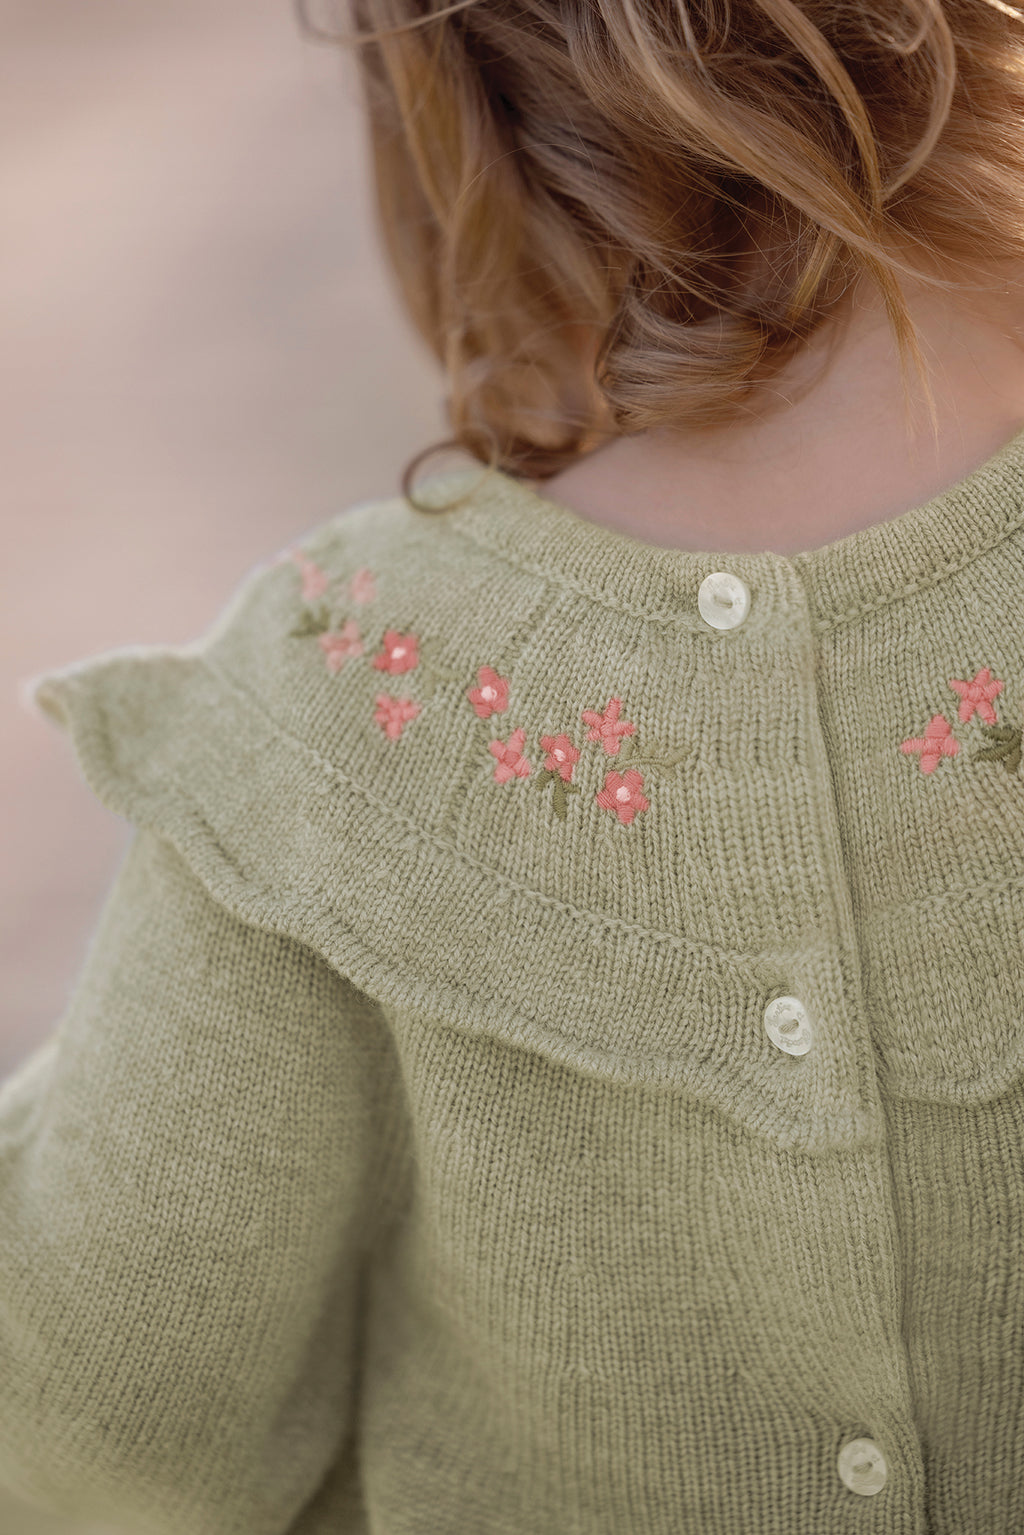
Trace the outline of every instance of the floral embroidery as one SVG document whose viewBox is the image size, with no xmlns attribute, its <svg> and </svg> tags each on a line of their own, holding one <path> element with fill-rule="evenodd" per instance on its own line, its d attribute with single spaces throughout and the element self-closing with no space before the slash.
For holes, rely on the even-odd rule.
<svg viewBox="0 0 1024 1535">
<path fill-rule="evenodd" d="M 571 780 L 574 767 L 580 756 L 579 749 L 574 746 L 566 734 L 555 736 L 545 735 L 540 738 L 541 748 L 546 752 L 544 769 L 535 781 L 535 788 L 544 789 L 548 784 L 552 784 L 552 800 L 555 813 L 564 820 L 567 814 L 566 793 L 580 794 L 581 790 Z"/>
<path fill-rule="evenodd" d="M 507 743 L 493 739 L 489 744 L 489 751 L 498 760 L 492 776 L 497 783 L 504 783 L 513 776 L 524 777 L 528 776 L 532 767 L 522 754 L 522 749 L 525 742 L 525 729 L 519 728 L 511 734 Z"/>
<path fill-rule="evenodd" d="M 992 679 L 990 668 L 982 668 L 969 680 L 950 678 L 947 685 L 961 697 L 957 715 L 961 723 L 969 723 L 977 712 L 986 723 L 980 727 L 991 744 L 971 753 L 972 762 L 1001 762 L 1010 773 L 1017 773 L 1021 762 L 1021 728 L 998 724 L 993 701 L 1003 692 L 1004 684 L 1001 679 Z M 923 738 L 910 738 L 900 743 L 900 751 L 907 755 L 918 753 L 921 773 L 932 774 L 943 759 L 957 757 L 961 743 L 952 736 L 952 728 L 943 714 L 935 714 L 931 718 Z"/>
<path fill-rule="evenodd" d="M 419 659 L 417 648 L 419 643 L 417 635 L 411 633 L 404 635 L 393 629 L 387 629 L 382 642 L 384 649 L 372 659 L 374 667 L 393 673 L 403 673 L 413 669 L 418 665 Z"/>
<path fill-rule="evenodd" d="M 371 571 L 364 567 L 357 571 L 352 577 L 349 588 L 352 600 L 358 604 L 363 604 L 375 600 L 375 579 Z"/>
<path fill-rule="evenodd" d="M 1000 694 L 1003 688 L 1003 682 L 999 680 L 991 681 L 989 668 L 978 671 L 972 682 L 950 679 L 948 685 L 960 695 L 959 718 L 961 722 L 968 722 L 976 710 L 989 725 L 996 724 L 996 714 L 991 701 Z"/>
<path fill-rule="evenodd" d="M 591 741 L 602 740 L 605 752 L 616 756 L 620 749 L 621 737 L 632 735 L 635 731 L 635 724 L 625 721 L 620 722 L 618 717 L 621 709 L 621 700 L 616 696 L 609 700 L 602 715 L 590 710 L 582 710 L 582 719 L 591 726 L 587 739 Z"/>
<path fill-rule="evenodd" d="M 405 724 L 418 716 L 422 707 L 413 700 L 406 698 L 395 698 L 389 695 L 381 693 L 375 697 L 376 708 L 374 718 L 390 739 L 396 739 L 400 737 Z"/>
<path fill-rule="evenodd" d="M 643 776 L 634 769 L 628 769 L 624 775 L 611 771 L 606 774 L 604 788 L 594 796 L 598 804 L 616 814 L 621 823 L 630 825 L 636 814 L 649 808 L 649 802 L 642 792 Z"/>
<path fill-rule="evenodd" d="M 557 773 L 566 782 L 571 779 L 573 769 L 580 756 L 579 750 L 573 745 L 567 735 L 562 734 L 556 737 L 542 735 L 540 745 L 547 754 L 545 761 L 545 770 L 553 776 Z"/>
<path fill-rule="evenodd" d="M 605 755 L 617 756 L 622 769 L 629 758 L 630 769 L 604 775 L 604 787 L 592 795 L 595 805 L 613 812 L 621 825 L 631 825 L 636 817 L 650 808 L 650 800 L 644 793 L 645 781 L 638 764 L 669 773 L 688 755 L 685 748 L 659 755 L 636 752 L 636 723 L 621 718 L 622 698 L 613 695 L 601 711 L 584 709 L 579 716 L 588 727 L 586 742 L 599 742 Z M 581 795 L 580 804 L 588 803 L 574 777 L 583 754 L 567 732 L 539 735 L 539 745 L 544 754 L 543 765 L 534 775 L 534 785 L 538 790 L 550 789 L 552 810 L 560 820 L 568 819 L 568 795 Z M 529 776 L 535 771 L 524 753 L 527 731 L 521 726 L 512 732 L 507 741 L 496 738 L 489 741 L 486 749 L 497 762 L 491 776 L 496 783 L 504 784 Z M 484 719 L 508 709 L 510 681 L 490 664 L 477 669 L 478 686 L 465 689 L 465 695 L 478 717 Z"/>
<path fill-rule="evenodd" d="M 605 756 L 616 756 L 618 770 L 605 772 L 603 787 L 593 795 L 593 803 L 613 814 L 620 825 L 629 826 L 652 807 L 641 766 L 670 773 L 687 755 L 686 747 L 658 755 L 637 751 L 635 722 L 621 718 L 623 699 L 614 694 L 601 710 L 582 708 L 579 718 L 587 726 L 586 743 L 599 743 Z M 439 683 L 457 683 L 480 720 L 508 712 L 511 683 L 491 664 L 478 667 L 476 686 L 464 686 L 464 676 L 439 664 L 416 632 L 385 628 L 378 652 L 369 657 L 374 668 L 394 676 L 417 670 L 420 696 L 430 696 Z M 567 732 L 539 735 L 544 766 L 536 773 L 526 754 L 527 728 L 519 725 L 505 740 L 494 738 L 486 744 L 494 765 L 490 776 L 497 785 L 533 777 L 537 790 L 551 789 L 552 810 L 560 820 L 568 819 L 568 795 L 584 796 L 574 778 L 582 753 Z M 359 624 L 327 599 L 333 579 L 300 549 L 292 547 L 274 563 L 292 562 L 300 569 L 303 610 L 291 633 L 297 637 L 316 636 L 328 671 L 336 674 L 350 659 L 367 655 Z M 978 715 L 987 745 L 969 754 L 973 763 L 1001 763 L 1008 772 L 1018 773 L 1022 759 L 1023 728 L 999 724 L 995 704 L 1005 686 L 986 666 L 969 679 L 949 678 L 948 685 L 959 698 L 958 721 L 967 725 Z M 943 761 L 958 758 L 961 745 L 945 715 L 932 714 L 923 736 L 904 739 L 898 747 L 904 756 L 917 755 L 920 772 L 931 775 Z M 374 719 L 389 740 L 400 740 L 406 725 L 422 713 L 422 701 L 376 693 Z M 344 591 L 353 603 L 364 605 L 376 599 L 376 579 L 369 567 L 362 567 L 345 583 Z"/>
<path fill-rule="evenodd" d="M 315 637 L 328 671 L 335 675 L 352 659 L 362 657 L 377 671 L 396 676 L 416 671 L 418 699 L 376 692 L 373 718 L 388 740 L 399 741 L 407 725 L 422 713 L 423 701 L 440 683 L 458 683 L 479 720 L 508 712 L 511 682 L 491 664 L 478 666 L 476 686 L 465 687 L 465 673 L 451 670 L 439 662 L 433 642 L 424 643 L 417 632 L 387 627 L 375 651 L 354 617 L 344 611 L 347 600 L 361 606 L 376 600 L 376 579 L 369 567 L 362 567 L 343 583 L 326 572 L 297 547 L 278 559 L 291 561 L 300 568 L 302 612 L 290 633 L 297 638 Z M 584 708 L 579 716 L 588 728 L 586 742 L 599 743 L 604 756 L 617 756 L 621 771 L 604 774 L 604 787 L 593 795 L 593 803 L 614 813 L 618 823 L 627 826 L 650 807 L 638 763 L 669 771 L 687 754 L 682 750 L 659 757 L 635 751 L 636 724 L 620 718 L 623 699 L 613 695 L 601 711 Z M 527 728 L 519 725 L 505 739 L 491 739 L 486 746 L 493 765 L 490 777 L 498 785 L 533 777 L 538 790 L 550 789 L 551 806 L 558 819 L 567 820 L 570 794 L 587 803 L 586 795 L 573 778 L 583 755 L 569 733 L 562 731 L 538 736 L 544 766 L 536 771 L 526 752 Z"/>
<path fill-rule="evenodd" d="M 291 547 L 281 556 L 281 560 L 289 560 L 298 565 L 302 576 L 302 600 L 306 602 L 316 601 L 324 595 L 329 584 L 329 577 L 310 559 L 297 547 Z"/>
<path fill-rule="evenodd" d="M 493 713 L 506 711 L 508 703 L 509 681 L 502 677 L 491 666 L 482 666 L 478 671 L 478 687 L 466 690 L 466 695 L 480 718 L 487 718 Z"/>
<path fill-rule="evenodd" d="M 361 567 L 339 588 L 339 582 L 325 573 L 299 549 L 290 549 L 274 563 L 296 563 L 302 573 L 302 610 L 290 634 L 297 639 L 316 637 L 328 671 L 336 674 L 350 658 L 365 656 L 373 644 L 365 639 L 355 618 L 343 613 L 346 599 L 361 606 L 376 600 L 376 579 L 369 567 Z M 396 675 L 417 670 L 419 699 L 430 697 L 439 684 L 448 682 L 464 684 L 464 671 L 454 672 L 427 653 L 417 633 L 387 627 L 380 641 L 377 653 L 368 658 L 376 670 Z M 405 724 L 422 712 L 422 701 L 377 694 L 375 718 L 390 739 L 399 739 Z M 500 710 L 507 695 L 507 682 L 495 676 L 492 684 L 496 689 L 493 707 Z M 481 676 L 484 687 L 490 682 Z"/>
<path fill-rule="evenodd" d="M 363 654 L 363 648 L 357 624 L 354 620 L 347 620 L 339 633 L 325 632 L 319 636 L 319 643 L 325 654 L 327 666 L 332 673 L 338 671 L 347 658 Z"/>
<path fill-rule="evenodd" d="M 923 773 L 932 773 L 943 756 L 955 756 L 959 750 L 959 742 L 950 738 L 951 727 L 943 715 L 937 713 L 931 719 L 926 729 L 925 737 L 905 740 L 901 745 L 901 751 L 907 754 L 920 751 L 920 768 Z"/>
</svg>

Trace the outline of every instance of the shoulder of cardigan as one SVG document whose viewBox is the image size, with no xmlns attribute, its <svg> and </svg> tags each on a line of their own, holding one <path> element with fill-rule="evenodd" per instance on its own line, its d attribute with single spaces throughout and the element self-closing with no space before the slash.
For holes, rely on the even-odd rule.
<svg viewBox="0 0 1024 1535">
<path fill-rule="evenodd" d="M 790 990 L 795 949 L 736 953 L 699 942 L 683 927 L 643 919 L 636 894 L 674 875 L 658 822 L 667 788 L 692 755 L 639 695 L 635 615 L 600 613 L 609 653 L 622 659 L 610 671 L 580 630 L 580 595 L 459 535 L 456 523 L 417 513 L 400 500 L 364 504 L 323 525 L 246 579 L 207 635 L 187 646 L 121 649 L 46 675 L 34 687 L 35 703 L 70 732 L 86 779 L 111 810 L 163 834 L 185 856 L 213 896 L 244 920 L 308 944 L 382 1007 L 413 1010 L 429 1023 L 482 1034 L 581 1073 L 647 1089 L 683 1091 L 781 1148 L 821 1151 L 876 1141 L 883 1132 L 877 1103 L 857 1066 L 856 1043 L 837 1030 L 806 1057 L 781 1059 L 764 1037 L 762 1014 L 769 1000 Z M 799 954 L 814 964 L 834 964 L 835 934 L 826 924 L 800 937 Z M 708 1045 L 726 1018 L 735 1046 Z"/>
</svg>

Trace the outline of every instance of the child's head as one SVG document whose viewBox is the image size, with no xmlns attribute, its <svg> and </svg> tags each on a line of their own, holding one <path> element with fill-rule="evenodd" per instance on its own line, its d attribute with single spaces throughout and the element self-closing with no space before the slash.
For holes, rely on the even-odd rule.
<svg viewBox="0 0 1024 1535">
<path fill-rule="evenodd" d="M 857 284 L 875 284 L 897 343 L 906 383 L 911 360 L 932 400 L 900 282 L 972 296 L 1024 272 L 1024 13 L 1000 0 L 463 0 L 347 0 L 352 32 L 329 34 L 356 52 L 368 112 L 381 231 L 410 317 L 447 372 L 447 414 L 458 444 L 508 472 L 543 480 L 608 438 L 660 426 L 723 426 L 748 412 L 754 387 L 770 382 L 823 325 L 839 330 Z M 346 0 L 306 0 L 302 17 L 310 31 L 340 20 Z"/>
</svg>

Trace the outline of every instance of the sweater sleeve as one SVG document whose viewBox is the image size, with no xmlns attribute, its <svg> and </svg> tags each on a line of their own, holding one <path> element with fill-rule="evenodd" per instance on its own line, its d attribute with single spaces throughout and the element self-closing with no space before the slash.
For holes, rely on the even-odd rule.
<svg viewBox="0 0 1024 1535">
<path fill-rule="evenodd" d="M 211 895 L 180 851 L 156 831 L 139 826 L 113 886 L 69 1005 L 50 1037 L 0 1088 L 0 1482 L 29 1504 L 58 1515 L 109 1521 L 135 1535 L 274 1535 L 287 1530 L 346 1454 L 354 1432 L 363 1274 L 382 1221 L 398 1126 L 389 1045 L 378 1008 L 310 946 L 241 919 Z"/>
</svg>

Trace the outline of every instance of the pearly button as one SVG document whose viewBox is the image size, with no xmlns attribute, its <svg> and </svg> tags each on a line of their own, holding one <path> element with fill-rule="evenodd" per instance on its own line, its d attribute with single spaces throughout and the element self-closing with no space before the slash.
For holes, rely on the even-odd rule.
<svg viewBox="0 0 1024 1535">
<path fill-rule="evenodd" d="M 774 999 L 766 1008 L 764 1014 L 764 1024 L 768 1036 L 777 1047 L 792 1055 L 803 1055 L 811 1048 L 812 1030 L 808 1013 L 800 999 L 792 996 L 783 996 Z"/>
<path fill-rule="evenodd" d="M 860 1438 L 848 1442 L 841 1449 L 838 1456 L 838 1469 L 840 1477 L 846 1487 L 852 1491 L 864 1495 L 873 1495 L 883 1488 L 887 1480 L 887 1465 L 881 1450 L 875 1442 L 867 1438 Z"/>
<path fill-rule="evenodd" d="M 729 572 L 720 571 L 708 575 L 701 584 L 698 593 L 698 606 L 701 617 L 712 627 L 719 630 L 728 630 L 736 627 L 744 621 L 750 609 L 750 591 L 746 583 L 739 577 Z"/>
</svg>

